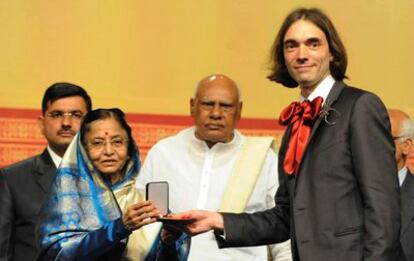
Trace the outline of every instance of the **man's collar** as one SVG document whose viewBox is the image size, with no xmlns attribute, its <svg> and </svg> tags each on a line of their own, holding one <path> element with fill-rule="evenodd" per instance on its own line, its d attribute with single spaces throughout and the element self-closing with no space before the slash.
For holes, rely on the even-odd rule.
<svg viewBox="0 0 414 261">
<path fill-rule="evenodd" d="M 311 101 L 317 97 L 319 96 L 323 98 L 324 102 L 325 102 L 335 82 L 335 79 L 330 75 L 328 75 L 325 79 L 321 81 L 311 94 L 306 98 L 301 95 L 300 96 L 300 101 L 302 101 L 306 99 L 310 101 Z"/>
<path fill-rule="evenodd" d="M 407 166 L 405 166 L 399 170 L 398 173 L 399 183 L 401 187 L 406 177 L 408 170 Z"/>
<path fill-rule="evenodd" d="M 48 144 L 47 149 L 48 151 L 54 164 L 56 167 L 57 168 L 58 168 L 62 160 L 62 158 L 53 151 L 49 145 Z"/>
</svg>

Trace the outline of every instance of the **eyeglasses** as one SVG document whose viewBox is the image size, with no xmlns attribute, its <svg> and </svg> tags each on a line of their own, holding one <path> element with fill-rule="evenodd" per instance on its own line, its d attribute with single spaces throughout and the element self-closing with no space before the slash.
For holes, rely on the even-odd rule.
<svg viewBox="0 0 414 261">
<path fill-rule="evenodd" d="M 62 119 L 66 116 L 68 116 L 72 119 L 79 120 L 81 120 L 83 116 L 83 113 L 79 111 L 71 111 L 67 112 L 59 111 L 53 111 L 46 114 L 46 116 L 47 116 L 54 120 Z"/>
<path fill-rule="evenodd" d="M 393 140 L 395 140 L 403 138 L 408 138 L 405 136 L 393 136 Z"/>
<path fill-rule="evenodd" d="M 394 136 L 393 138 L 394 142 L 398 141 L 400 144 L 401 142 L 401 144 L 411 140 L 413 139 L 411 137 L 406 135 L 401 135 L 403 136 Z"/>
<path fill-rule="evenodd" d="M 123 138 L 116 138 L 109 141 L 98 139 L 100 140 L 93 140 L 93 141 L 89 143 L 90 148 L 96 150 L 102 150 L 108 145 L 106 144 L 110 144 L 112 148 L 116 150 L 118 149 L 125 148 L 125 146 L 128 142 L 128 140 Z"/>
</svg>

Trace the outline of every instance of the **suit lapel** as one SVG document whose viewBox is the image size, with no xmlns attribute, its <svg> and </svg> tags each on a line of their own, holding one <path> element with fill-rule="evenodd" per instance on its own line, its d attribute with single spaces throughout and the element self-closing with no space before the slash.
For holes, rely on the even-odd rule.
<svg viewBox="0 0 414 261">
<path fill-rule="evenodd" d="M 320 115 L 315 122 L 312 128 L 311 134 L 309 138 L 308 144 L 305 149 L 301 162 L 300 161 L 299 172 L 300 172 L 302 164 L 305 159 L 309 145 L 310 145 L 315 134 L 317 130 L 320 126 L 323 121 L 325 120 L 324 113 L 327 108 L 331 108 L 337 100 L 340 94 L 345 86 L 343 82 L 337 81 L 336 81 L 328 95 L 328 96 L 322 109 Z"/>
<path fill-rule="evenodd" d="M 331 108 L 338 98 L 344 87 L 344 85 L 342 82 L 336 81 L 331 90 L 326 100 L 321 112 L 320 117 L 318 117 L 313 126 L 312 129 L 308 144 L 309 144 L 317 130 L 320 124 L 324 119 L 326 117 L 322 116 L 327 108 Z"/>
<path fill-rule="evenodd" d="M 279 156 L 278 154 L 279 160 L 279 172 L 283 173 L 284 178 L 285 178 L 290 181 L 288 186 L 289 192 L 290 190 L 292 194 L 294 189 L 296 187 L 296 183 L 298 175 L 297 174 L 289 175 L 286 174 L 283 167 L 289 140 L 291 133 L 292 127 L 290 124 L 285 130 L 284 135 L 283 135 L 279 149 Z M 279 181 L 280 183 L 280 179 L 279 177 Z"/>
<path fill-rule="evenodd" d="M 45 193 L 48 193 L 55 173 L 56 172 L 56 168 L 46 148 L 41 155 L 35 159 L 35 168 L 34 175 L 36 182 L 41 188 Z"/>
<path fill-rule="evenodd" d="M 402 212 L 401 235 L 403 235 L 409 226 L 412 219 L 413 219 L 414 215 L 414 176 L 408 171 L 405 179 L 401 187 L 401 206 Z"/>
</svg>

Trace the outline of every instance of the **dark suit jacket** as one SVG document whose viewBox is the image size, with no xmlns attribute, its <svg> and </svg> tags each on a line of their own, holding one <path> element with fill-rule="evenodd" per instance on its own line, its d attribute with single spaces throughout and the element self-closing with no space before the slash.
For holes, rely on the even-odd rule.
<svg viewBox="0 0 414 261">
<path fill-rule="evenodd" d="M 37 256 L 37 252 L 35 242 L 35 227 L 39 211 L 47 195 L 55 173 L 56 168 L 46 148 L 43 153 L 12 165 L 0 170 L 0 260 L 17 260 L 28 261 L 35 260 Z"/>
<path fill-rule="evenodd" d="M 390 132 L 390 125 L 386 109 L 378 97 L 371 93 L 347 86 L 341 82 L 336 81 L 326 101 L 329 114 L 322 113 L 313 126 L 311 136 L 297 175 L 288 176 L 284 174 L 283 165 L 290 128 L 285 133 L 279 153 L 279 178 L 280 184 L 275 198 L 277 206 L 269 210 L 252 214 L 224 214 L 225 240 L 217 236 L 220 247 L 255 245 L 275 243 L 291 238 L 293 255 L 296 260 L 307 261 L 365 261 L 378 260 L 389 261 L 400 260 L 401 250 L 399 243 L 400 217 L 400 202 L 397 169 L 394 157 L 394 147 Z"/>
<path fill-rule="evenodd" d="M 401 233 L 400 237 L 402 246 L 406 259 L 407 260 L 414 260 L 414 176 L 408 171 L 407 175 L 401 187 L 401 202 L 402 214 Z"/>
</svg>

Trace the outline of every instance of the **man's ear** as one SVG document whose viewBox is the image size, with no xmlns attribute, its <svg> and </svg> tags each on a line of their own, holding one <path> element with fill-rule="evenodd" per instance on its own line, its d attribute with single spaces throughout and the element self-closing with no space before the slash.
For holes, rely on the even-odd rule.
<svg viewBox="0 0 414 261">
<path fill-rule="evenodd" d="M 44 128 L 45 123 L 44 125 L 44 120 L 45 120 L 43 116 L 39 116 L 37 119 L 37 124 L 40 131 L 44 136 L 44 132 L 45 126 Z"/>
<path fill-rule="evenodd" d="M 403 143 L 401 143 L 401 148 L 403 155 L 408 155 L 411 149 L 412 151 L 413 147 L 413 142 L 412 138 L 409 137 L 405 139 Z"/>
<path fill-rule="evenodd" d="M 194 116 L 195 112 L 195 107 L 194 109 L 195 105 L 195 100 L 196 99 L 192 98 L 190 100 L 190 115 L 193 116 Z"/>
<path fill-rule="evenodd" d="M 241 116 L 242 109 L 243 105 L 243 102 L 239 102 L 238 107 L 238 120 L 240 120 Z"/>
</svg>

